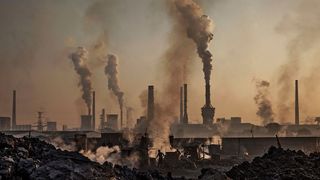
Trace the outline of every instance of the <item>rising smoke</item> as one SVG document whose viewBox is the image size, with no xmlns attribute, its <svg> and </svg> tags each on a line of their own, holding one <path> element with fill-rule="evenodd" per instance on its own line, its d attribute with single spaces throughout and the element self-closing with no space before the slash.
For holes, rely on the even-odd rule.
<svg viewBox="0 0 320 180">
<path fill-rule="evenodd" d="M 113 94 L 117 97 L 121 112 L 123 111 L 124 99 L 124 94 L 121 90 L 119 84 L 118 76 L 117 61 L 118 61 L 116 56 L 112 54 L 110 54 L 106 57 L 108 58 L 107 64 L 105 68 L 105 73 L 108 78 L 108 89 L 111 90 Z"/>
<path fill-rule="evenodd" d="M 205 79 L 208 84 L 210 81 L 210 76 L 212 67 L 211 63 L 212 59 L 211 60 L 212 55 L 208 50 L 208 45 L 212 38 L 213 23 L 209 17 L 203 14 L 202 10 L 193 0 L 171 0 L 167 1 L 169 11 L 169 14 L 173 21 L 173 27 L 170 36 L 170 45 L 164 57 L 165 61 L 165 67 L 167 82 L 162 91 L 164 98 L 158 101 L 159 104 L 155 103 L 155 117 L 153 122 L 149 122 L 150 125 L 148 129 L 153 137 L 157 137 L 154 140 L 154 146 L 158 148 L 165 147 L 168 143 L 168 138 L 170 131 L 170 127 L 174 121 L 179 108 L 179 87 L 187 81 L 190 69 L 192 67 L 193 59 L 195 58 L 194 43 L 196 44 L 197 51 L 203 62 L 203 70 L 205 75 Z"/>
<path fill-rule="evenodd" d="M 82 98 L 85 102 L 87 106 L 88 109 L 91 109 L 92 99 L 91 94 L 92 90 L 91 73 L 86 63 L 88 62 L 86 62 L 88 59 L 88 51 L 83 47 L 78 47 L 77 51 L 71 54 L 70 57 L 74 65 L 74 68 L 77 73 L 80 77 L 79 85 L 81 88 L 83 95 L 82 93 Z"/>
<path fill-rule="evenodd" d="M 293 91 L 294 80 L 297 79 L 305 62 L 313 59 L 305 59 L 307 54 L 312 50 L 313 50 L 319 45 L 320 29 L 320 23 L 318 20 L 320 16 L 319 9 L 320 5 L 319 1 L 312 0 L 310 1 L 302 1 L 297 8 L 294 13 L 286 15 L 276 29 L 280 33 L 287 36 L 289 35 L 290 39 L 287 48 L 287 63 L 282 66 L 277 82 L 279 87 L 278 96 L 278 111 L 279 120 L 283 122 L 288 120 L 292 114 L 293 106 L 293 93 L 288 93 Z M 317 73 L 313 72 L 318 72 L 319 66 L 316 65 L 312 67 L 309 78 L 302 84 L 306 85 L 308 92 L 313 91 L 317 83 L 315 83 L 314 78 Z M 302 106 L 306 107 L 311 102 L 309 101 Z M 313 60 L 318 64 L 318 58 Z"/>
<path fill-rule="evenodd" d="M 116 164 L 130 167 L 131 168 L 135 168 L 139 167 L 139 158 L 138 154 L 134 153 L 129 156 L 124 158 L 124 157 L 121 156 L 121 150 L 119 146 L 108 147 L 106 146 L 100 146 L 94 151 L 89 150 L 87 151 L 81 150 L 80 153 L 85 156 L 89 158 L 92 161 L 98 162 L 98 163 L 102 164 L 106 162 L 109 162 L 113 164 Z"/>
<path fill-rule="evenodd" d="M 193 40 L 197 47 L 197 52 L 203 63 L 203 68 L 204 76 L 206 83 L 210 83 L 210 78 L 212 67 L 212 55 L 208 49 L 209 44 L 213 37 L 213 21 L 206 15 L 204 15 L 202 10 L 199 5 L 197 5 L 194 1 L 190 0 L 177 0 L 175 2 L 177 9 L 183 18 L 186 29 L 187 34 L 189 38 Z"/>
<path fill-rule="evenodd" d="M 274 113 L 272 109 L 272 104 L 270 100 L 269 99 L 269 94 L 270 96 L 269 89 L 270 83 L 266 81 L 262 80 L 255 80 L 256 89 L 257 93 L 254 99 L 255 102 L 258 107 L 258 109 L 256 113 L 262 120 L 262 124 L 265 125 L 270 123 L 273 122 L 274 118 Z"/>
</svg>

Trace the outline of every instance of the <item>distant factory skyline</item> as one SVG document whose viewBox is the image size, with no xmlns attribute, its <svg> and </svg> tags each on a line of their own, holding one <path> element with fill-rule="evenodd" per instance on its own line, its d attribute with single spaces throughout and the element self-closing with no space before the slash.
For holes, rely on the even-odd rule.
<svg viewBox="0 0 320 180">
<path fill-rule="evenodd" d="M 12 116 L 12 91 L 17 90 L 17 113 L 16 120 L 17 124 L 29 124 L 37 122 L 37 111 L 42 110 L 49 121 L 57 121 L 60 130 L 63 124 L 67 124 L 71 127 L 80 127 L 80 116 L 87 113 L 91 99 L 82 92 L 79 86 L 79 77 L 87 81 L 90 73 L 90 88 L 83 88 L 89 92 L 95 90 L 96 127 L 102 109 L 105 108 L 107 114 L 120 114 L 119 105 L 133 113 L 128 124 L 132 127 L 139 116 L 146 115 L 145 107 L 148 85 L 154 85 L 155 109 L 158 103 L 173 104 L 166 101 L 168 93 L 168 81 L 176 85 L 177 97 L 171 99 L 176 101 L 172 118 L 179 119 L 180 87 L 188 83 L 188 123 L 202 123 L 201 108 L 205 103 L 205 85 L 202 62 L 197 53 L 197 48 L 184 32 L 179 25 L 182 20 L 176 17 L 167 1 L 149 0 L 63 1 L 31 1 L 2 0 L 0 8 L 0 89 L 0 116 Z M 294 104 L 295 79 L 299 80 L 299 92 L 300 122 L 319 116 L 320 88 L 318 84 L 320 64 L 318 60 L 320 42 L 319 1 L 285 0 L 280 2 L 275 0 L 196 0 L 201 6 L 203 13 L 213 20 L 214 29 L 213 36 L 209 49 L 212 54 L 211 91 L 211 103 L 215 110 L 214 118 L 225 117 L 242 117 L 243 121 L 261 125 L 271 119 L 283 123 L 295 123 Z M 88 69 L 86 76 L 81 76 L 81 61 L 75 62 L 71 56 L 80 46 L 87 50 L 85 62 Z M 268 100 L 267 106 L 272 106 L 272 112 L 268 111 L 270 117 L 262 118 L 265 112 L 259 104 L 263 104 L 260 97 Z M 260 87 L 269 89 L 257 89 L 256 79 L 267 82 Z M 186 66 L 180 67 L 179 61 L 185 61 Z M 268 92 L 268 96 L 256 94 Z M 171 76 L 178 76 L 173 81 Z"/>
</svg>

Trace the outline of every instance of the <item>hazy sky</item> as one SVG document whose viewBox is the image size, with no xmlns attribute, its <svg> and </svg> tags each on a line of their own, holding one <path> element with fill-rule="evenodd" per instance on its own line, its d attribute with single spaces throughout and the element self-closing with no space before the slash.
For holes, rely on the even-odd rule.
<svg viewBox="0 0 320 180">
<path fill-rule="evenodd" d="M 156 91 L 162 87 L 163 55 L 168 47 L 169 35 L 172 25 L 164 0 L 115 0 L 97 1 L 75 0 L 31 0 L 27 1 L 9 0 L 1 0 L 0 8 L 0 116 L 11 116 L 11 108 L 12 90 L 17 89 L 17 120 L 18 124 L 36 122 L 37 110 L 43 110 L 49 120 L 57 121 L 59 125 L 66 124 L 72 127 L 79 126 L 79 115 L 85 112 L 78 83 L 78 77 L 73 68 L 72 61 L 67 57 L 79 46 L 83 46 L 89 49 L 101 36 L 101 32 L 105 33 L 107 53 L 116 53 L 119 59 L 119 71 L 120 85 L 125 94 L 127 104 L 134 108 L 135 119 L 142 114 L 139 96 L 150 84 L 154 84 Z M 290 61 L 288 57 L 288 47 L 296 35 L 300 33 L 302 37 L 310 37 L 310 31 L 299 31 L 305 27 L 315 30 L 320 31 L 318 24 L 319 13 L 313 13 L 320 8 L 320 3 L 315 0 L 281 0 L 198 0 L 205 13 L 213 19 L 215 26 L 213 43 L 210 47 L 213 54 L 212 91 L 213 95 L 212 100 L 213 104 L 216 108 L 216 117 L 241 116 L 244 121 L 260 124 L 261 120 L 256 115 L 257 108 L 253 99 L 256 93 L 253 79 L 257 78 L 270 81 L 271 100 L 277 117 L 278 92 L 277 83 L 282 65 Z M 318 76 L 316 67 L 320 67 L 317 59 L 319 43 L 317 38 L 320 34 L 314 33 L 314 42 L 310 47 L 305 43 L 299 62 L 299 72 L 292 73 L 292 79 L 301 79 L 301 119 L 311 116 L 319 116 L 319 111 L 316 105 L 320 105 L 319 86 L 314 85 Z M 204 103 L 204 84 L 201 60 L 196 58 L 188 76 L 189 92 L 189 118 L 192 123 L 201 122 L 200 109 Z M 97 118 L 101 108 L 106 108 L 108 113 L 118 112 L 116 100 L 107 88 L 107 79 L 103 72 L 105 64 L 93 61 L 89 63 L 93 76 L 93 86 L 96 91 L 97 103 Z M 293 89 L 287 92 L 291 102 L 294 94 Z M 87 15 L 93 14 L 94 22 L 88 21 Z M 290 115 L 288 121 L 293 121 Z"/>
</svg>

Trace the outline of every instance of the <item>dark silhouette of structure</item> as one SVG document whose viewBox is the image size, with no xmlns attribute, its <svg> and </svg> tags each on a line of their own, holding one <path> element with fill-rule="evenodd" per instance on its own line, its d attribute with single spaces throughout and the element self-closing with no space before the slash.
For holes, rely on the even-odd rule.
<svg viewBox="0 0 320 180">
<path fill-rule="evenodd" d="M 298 86 L 298 80 L 295 80 L 295 125 L 299 125 L 299 101 Z"/>
<path fill-rule="evenodd" d="M 13 97 L 12 112 L 12 123 L 11 128 L 12 130 L 16 128 L 16 90 L 13 90 Z"/>
<path fill-rule="evenodd" d="M 215 115 L 215 109 L 211 104 L 210 84 L 209 80 L 206 79 L 205 83 L 205 104 L 201 109 L 202 113 L 203 123 L 204 124 L 208 125 L 213 123 L 214 113 Z"/>
<path fill-rule="evenodd" d="M 154 86 L 150 85 L 149 87 L 148 85 L 148 97 L 147 112 L 147 121 L 151 122 L 150 121 L 154 118 Z"/>
<path fill-rule="evenodd" d="M 94 132 L 95 128 L 95 91 L 93 91 L 92 96 L 92 129 Z"/>
<path fill-rule="evenodd" d="M 183 88 L 184 94 L 184 109 L 183 122 L 184 124 L 188 124 L 188 119 L 187 104 L 187 84 L 184 84 L 184 90 Z"/>
</svg>

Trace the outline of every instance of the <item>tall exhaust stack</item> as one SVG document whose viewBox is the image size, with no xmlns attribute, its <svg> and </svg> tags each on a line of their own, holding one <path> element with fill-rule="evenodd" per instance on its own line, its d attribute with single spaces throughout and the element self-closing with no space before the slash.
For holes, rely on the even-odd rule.
<svg viewBox="0 0 320 180">
<path fill-rule="evenodd" d="M 147 106 L 148 104 L 147 109 L 147 121 L 151 122 L 150 121 L 154 118 L 154 86 L 150 85 L 149 87 L 148 85 L 148 102 Z"/>
<path fill-rule="evenodd" d="M 92 96 L 92 130 L 95 130 L 95 91 L 93 91 Z"/>
<path fill-rule="evenodd" d="M 180 124 L 183 124 L 183 88 L 181 85 L 180 90 Z"/>
<path fill-rule="evenodd" d="M 12 130 L 16 129 L 16 90 L 13 90 L 13 97 L 12 112 L 12 123 L 11 128 Z"/>
<path fill-rule="evenodd" d="M 100 116 L 100 126 L 101 132 L 104 128 L 105 120 L 105 110 L 103 107 L 102 112 Z"/>
<path fill-rule="evenodd" d="M 184 119 L 183 123 L 185 124 L 188 124 L 188 120 L 187 105 L 187 84 L 184 84 L 184 114 L 183 121 Z"/>
<path fill-rule="evenodd" d="M 205 84 L 205 105 L 201 108 L 203 120 L 203 124 L 212 124 L 213 122 L 213 118 L 215 113 L 215 109 L 211 104 L 210 84 L 209 79 L 206 79 Z"/>
<path fill-rule="evenodd" d="M 123 108 L 120 108 L 120 131 L 123 127 Z"/>
<path fill-rule="evenodd" d="M 298 86 L 298 80 L 295 80 L 295 125 L 299 125 L 299 101 Z"/>
</svg>

